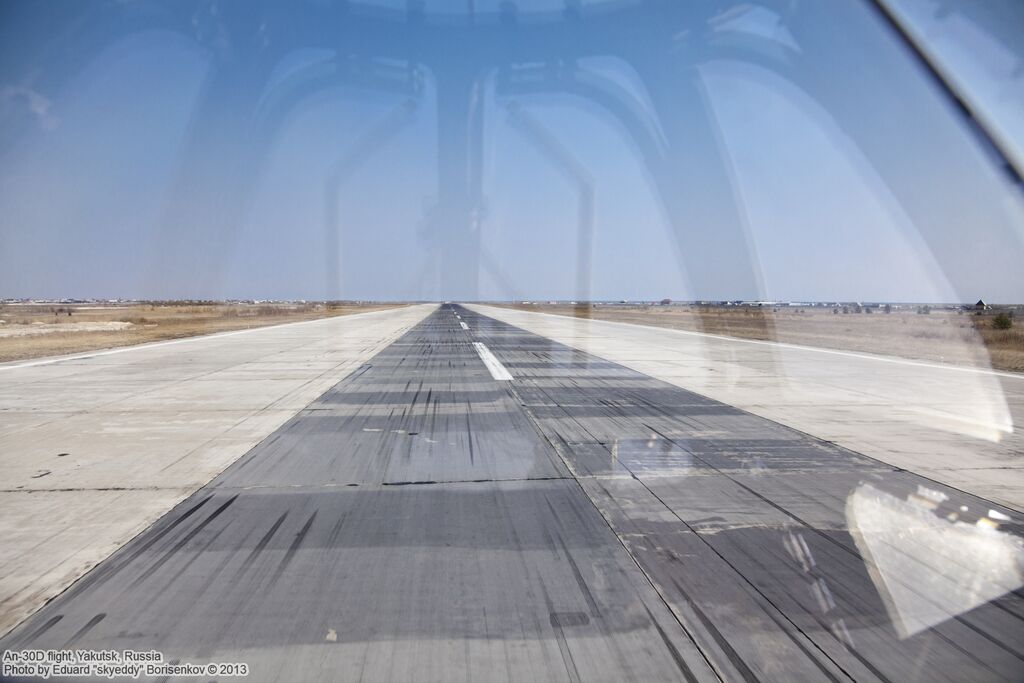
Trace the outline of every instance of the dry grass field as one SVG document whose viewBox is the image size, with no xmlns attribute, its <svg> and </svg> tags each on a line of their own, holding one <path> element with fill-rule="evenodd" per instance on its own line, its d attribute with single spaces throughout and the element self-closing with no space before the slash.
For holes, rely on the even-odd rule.
<svg viewBox="0 0 1024 683">
<path fill-rule="evenodd" d="M 378 310 L 394 306 L 387 304 L 318 303 L 297 304 L 190 303 L 155 302 L 124 304 L 0 304 L 0 362 L 81 352 L 191 336 Z"/>
<path fill-rule="evenodd" d="M 803 345 L 897 356 L 1019 372 L 1024 371 L 1024 317 L 1018 312 L 1010 330 L 996 329 L 993 323 L 997 311 L 987 311 L 982 314 L 934 309 L 928 314 L 917 313 L 914 307 L 898 308 L 887 314 L 879 309 L 870 314 L 862 312 L 836 313 L 829 307 L 788 307 L 653 305 L 607 305 L 515 304 L 517 309 L 680 329 L 748 339 L 769 340 Z"/>
</svg>

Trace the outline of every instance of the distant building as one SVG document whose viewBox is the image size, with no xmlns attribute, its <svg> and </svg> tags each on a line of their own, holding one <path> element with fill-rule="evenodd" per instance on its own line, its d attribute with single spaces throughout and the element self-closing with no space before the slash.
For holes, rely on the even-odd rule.
<svg viewBox="0 0 1024 683">
<path fill-rule="evenodd" d="M 989 305 L 980 298 L 974 306 L 975 310 L 980 311 L 990 310 L 991 306 Z"/>
<path fill-rule="evenodd" d="M 665 298 L 660 301 L 660 305 L 670 305 L 672 302 L 672 300 L 668 298 Z"/>
</svg>

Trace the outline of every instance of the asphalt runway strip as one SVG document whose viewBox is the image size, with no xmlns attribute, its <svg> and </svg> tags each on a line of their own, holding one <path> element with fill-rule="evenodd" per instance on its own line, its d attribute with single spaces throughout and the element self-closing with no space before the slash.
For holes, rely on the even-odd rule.
<svg viewBox="0 0 1024 683">
<path fill-rule="evenodd" d="M 1019 680 L 1024 663 L 1024 603 L 1005 562 L 1020 550 L 1021 527 L 1006 509 L 457 306 L 445 305 L 304 409 L 219 476 L 57 597 L 0 642 L 0 648 L 156 650 L 172 662 L 244 662 L 251 680 L 741 680 L 908 681 Z"/>
</svg>

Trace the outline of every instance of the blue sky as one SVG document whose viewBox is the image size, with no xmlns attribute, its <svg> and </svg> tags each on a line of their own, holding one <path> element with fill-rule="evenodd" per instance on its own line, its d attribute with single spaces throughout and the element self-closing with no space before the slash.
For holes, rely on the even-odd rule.
<svg viewBox="0 0 1024 683">
<path fill-rule="evenodd" d="M 561 11 L 561 3 L 519 2 L 520 24 L 550 26 L 562 52 L 582 55 L 572 69 L 548 62 L 614 94 L 612 107 L 555 78 L 543 92 L 512 92 L 503 85 L 503 68 L 531 66 L 515 48 L 488 50 L 486 59 L 460 44 L 413 65 L 382 60 L 379 69 L 417 67 L 423 86 L 412 95 L 339 79 L 305 91 L 275 119 L 268 114 L 282 89 L 302 74 L 335 67 L 340 57 L 375 53 L 369 39 L 357 37 L 324 46 L 322 34 L 295 18 L 319 2 L 237 6 L 230 3 L 50 3 L 44 12 L 26 2 L 0 4 L 0 155 L 0 297 L 464 299 L 627 299 L 756 298 L 797 300 L 1024 301 L 1024 202 L 934 87 L 875 16 L 860 9 L 785 17 L 751 3 L 693 3 L 693 11 L 671 14 L 676 24 L 656 33 L 667 42 L 648 51 L 640 32 L 601 55 L 571 23 L 548 15 L 531 19 L 530 9 Z M 446 213 L 439 171 L 439 143 L 438 80 L 473 70 L 483 127 L 479 198 Z M 594 212 L 592 265 L 581 280 L 577 271 L 579 186 L 552 157 L 543 140 L 553 140 L 591 182 Z M 662 146 L 665 162 L 654 165 L 614 107 L 630 109 Z M 426 3 L 425 37 L 440 23 L 467 23 L 463 3 Z M 337 203 L 337 247 L 324 236 L 328 195 Z M 328 194 L 331 167 L 351 156 L 343 181 Z M 544 134 L 531 133 L 513 120 L 508 106 L 517 106 Z M 480 25 L 494 24 L 496 3 L 476 3 Z M 161 18 L 122 31 L 142 9 Z M 604 11 L 599 3 L 583 3 L 583 24 Z M 249 82 L 256 59 L 264 59 L 262 78 Z M 782 69 L 758 55 L 782 53 Z"/>
</svg>

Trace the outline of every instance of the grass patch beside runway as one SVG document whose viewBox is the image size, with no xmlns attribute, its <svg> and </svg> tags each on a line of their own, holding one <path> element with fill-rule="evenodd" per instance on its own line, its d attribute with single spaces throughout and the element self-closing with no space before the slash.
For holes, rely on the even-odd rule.
<svg viewBox="0 0 1024 683">
<path fill-rule="evenodd" d="M 222 332 L 387 309 L 398 304 L 328 303 L 274 303 L 260 304 L 215 302 L 205 303 L 154 302 L 122 304 L 0 304 L 0 362 L 67 354 Z"/>
<path fill-rule="evenodd" d="M 918 313 L 915 307 L 893 309 L 889 315 L 880 310 L 867 314 L 850 311 L 835 313 L 828 307 L 787 307 L 655 305 L 603 305 L 517 304 L 509 307 L 521 310 L 662 327 L 749 339 L 774 341 L 818 347 L 895 356 L 1001 370 L 1024 372 L 1024 316 L 1015 317 L 1011 329 L 998 329 L 994 322 L 997 312 L 974 313 L 932 309 L 928 314 Z"/>
</svg>

